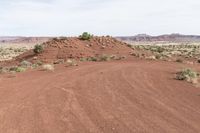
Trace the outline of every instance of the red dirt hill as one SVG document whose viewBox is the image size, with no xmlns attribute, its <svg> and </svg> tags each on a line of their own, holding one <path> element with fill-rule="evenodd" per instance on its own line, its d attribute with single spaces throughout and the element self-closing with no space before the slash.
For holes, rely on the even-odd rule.
<svg viewBox="0 0 200 133">
<path fill-rule="evenodd" d="M 65 60 L 69 58 L 75 58 L 92 57 L 104 54 L 113 55 L 127 55 L 130 51 L 131 53 L 132 49 L 128 47 L 125 43 L 117 40 L 111 37 L 93 37 L 92 39 L 88 40 L 81 40 L 80 38 L 70 37 L 68 38 L 56 38 L 42 44 L 43 46 L 44 44 L 44 51 L 40 54 L 37 55 L 31 50 L 17 57 L 16 60 L 32 60 L 35 56 L 39 60 L 46 62 L 50 62 L 55 61 L 59 59 L 63 59 Z"/>
</svg>

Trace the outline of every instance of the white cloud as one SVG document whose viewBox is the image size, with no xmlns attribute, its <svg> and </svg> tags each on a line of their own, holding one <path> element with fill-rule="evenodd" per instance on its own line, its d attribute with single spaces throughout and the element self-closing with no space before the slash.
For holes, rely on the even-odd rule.
<svg viewBox="0 0 200 133">
<path fill-rule="evenodd" d="M 200 21 L 199 14 L 200 16 L 200 2 L 197 0 L 170 0 L 166 1 L 156 0 L 90 0 L 78 0 L 74 1 L 68 0 L 8 0 L 10 1 L 2 0 L 0 2 L 0 35 L 48 35 L 77 35 L 84 31 L 88 31 L 96 34 L 127 35 L 131 35 L 139 33 L 155 34 L 159 34 L 177 32 L 187 34 L 200 34 L 200 30 L 198 29 Z"/>
</svg>

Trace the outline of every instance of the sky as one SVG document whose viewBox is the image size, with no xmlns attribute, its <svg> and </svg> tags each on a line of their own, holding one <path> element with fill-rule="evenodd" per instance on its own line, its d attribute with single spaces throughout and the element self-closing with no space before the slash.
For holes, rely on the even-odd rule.
<svg viewBox="0 0 200 133">
<path fill-rule="evenodd" d="M 86 31 L 96 35 L 128 36 L 145 33 L 151 35 L 155 35 L 175 33 L 198 35 L 200 35 L 200 0 L 0 0 L 0 36 L 76 36 Z"/>
</svg>

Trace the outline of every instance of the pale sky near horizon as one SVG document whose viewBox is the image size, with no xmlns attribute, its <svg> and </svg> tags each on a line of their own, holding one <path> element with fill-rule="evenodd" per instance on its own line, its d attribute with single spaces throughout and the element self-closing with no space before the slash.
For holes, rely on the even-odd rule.
<svg viewBox="0 0 200 133">
<path fill-rule="evenodd" d="M 78 35 L 85 31 L 89 32 L 96 35 L 130 36 L 132 35 L 144 33 L 154 35 L 175 33 L 200 35 L 200 0 L 125 0 L 0 0 L 0 36 L 49 36 L 71 36 Z"/>
</svg>

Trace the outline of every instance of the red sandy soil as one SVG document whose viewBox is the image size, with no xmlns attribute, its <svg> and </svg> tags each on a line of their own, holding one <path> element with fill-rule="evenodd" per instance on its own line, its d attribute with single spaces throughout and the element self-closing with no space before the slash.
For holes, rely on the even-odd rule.
<svg viewBox="0 0 200 133">
<path fill-rule="evenodd" d="M 65 60 L 69 58 L 81 58 L 92 57 L 104 54 L 123 55 L 127 55 L 133 50 L 126 45 L 126 44 L 111 37 L 93 37 L 92 39 L 88 40 L 82 40 L 78 38 L 74 37 L 67 37 L 69 38 L 55 39 L 51 40 L 47 42 L 43 43 L 44 49 L 44 50 L 41 54 L 35 55 L 32 50 L 25 53 L 16 58 L 16 60 L 29 60 L 29 61 L 33 60 L 34 55 L 39 60 L 45 62 L 51 62 L 55 61 L 59 59 L 63 59 Z"/>
<path fill-rule="evenodd" d="M 0 133 L 90 133 L 178 133 L 200 133 L 200 89 L 195 87 L 191 84 L 186 82 L 174 80 L 174 73 L 179 69 L 183 67 L 183 64 L 177 63 L 157 61 L 152 61 L 134 60 L 130 61 L 99 62 L 83 63 L 76 67 L 65 67 L 62 65 L 58 65 L 54 72 L 49 72 L 36 70 L 32 70 L 22 73 L 16 74 L 16 78 L 10 75 L 0 75 Z"/>
</svg>

